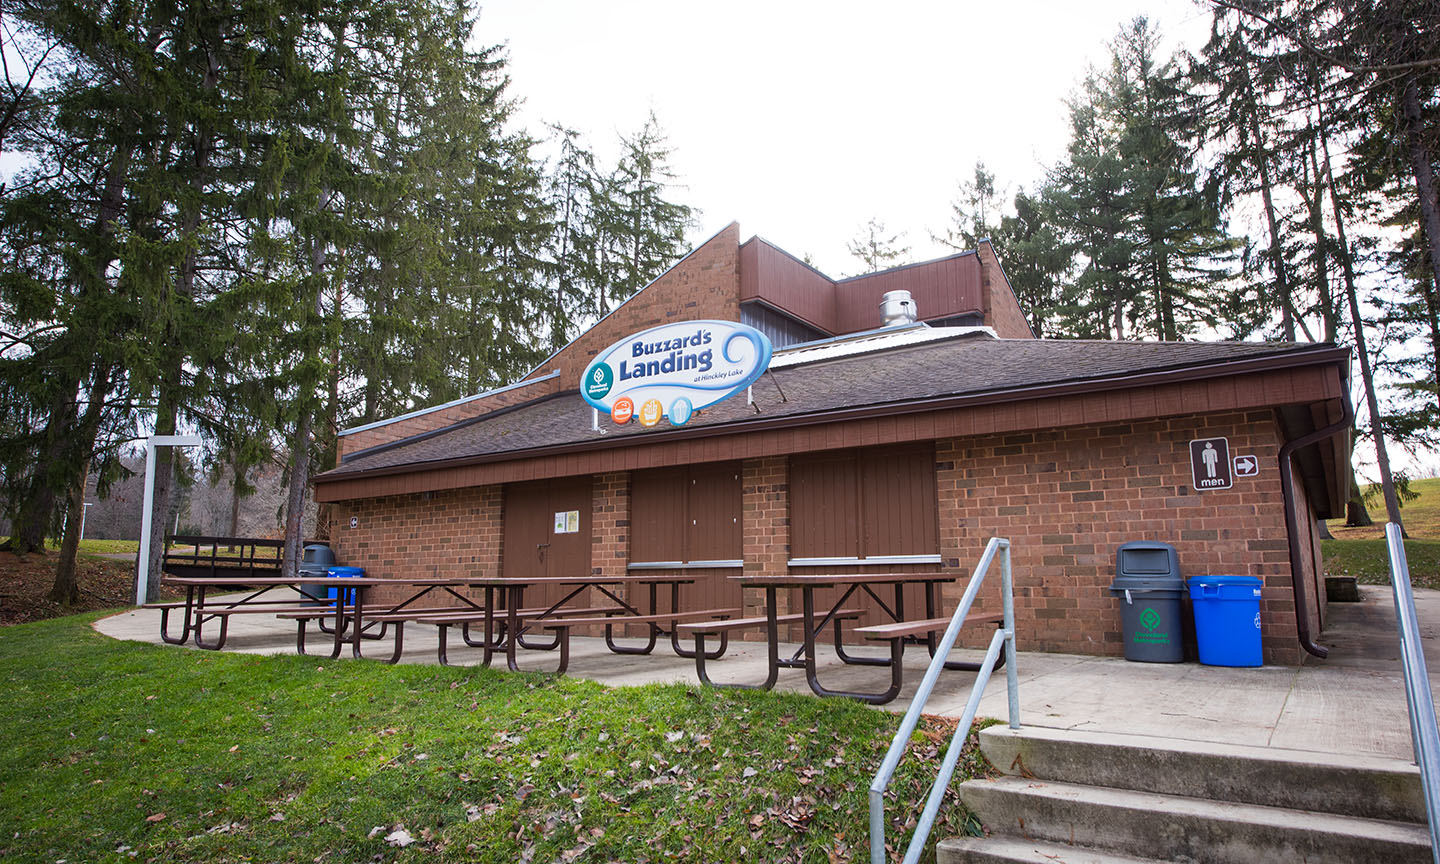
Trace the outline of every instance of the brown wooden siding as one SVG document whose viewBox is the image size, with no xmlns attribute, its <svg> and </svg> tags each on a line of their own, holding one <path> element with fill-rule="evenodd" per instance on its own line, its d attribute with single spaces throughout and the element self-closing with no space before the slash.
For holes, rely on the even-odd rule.
<svg viewBox="0 0 1440 864">
<path fill-rule="evenodd" d="M 843 332 L 836 329 L 836 293 L 833 281 L 761 239 L 753 238 L 740 248 L 740 301 L 761 300 L 829 334 Z"/>
<path fill-rule="evenodd" d="M 937 553 L 939 548 L 936 488 L 933 448 L 927 446 L 919 448 L 885 448 L 879 451 L 867 450 L 859 457 L 861 493 L 862 548 L 866 556 Z"/>
<path fill-rule="evenodd" d="M 590 574 L 592 538 L 591 477 L 555 482 L 508 484 L 504 492 L 504 526 L 502 560 L 502 575 L 516 577 L 585 576 Z M 560 599 L 568 589 L 548 585 L 545 589 L 526 591 L 525 602 L 528 606 L 546 605 Z M 554 513 L 579 510 L 579 531 L 574 533 L 555 533 Z"/>
<path fill-rule="evenodd" d="M 1169 381 L 1110 392 L 1035 392 L 1022 399 L 1007 393 L 990 402 L 980 398 L 969 400 L 964 408 L 917 409 L 915 413 L 817 418 L 808 426 L 789 425 L 750 431 L 716 430 L 713 437 L 688 437 L 652 443 L 630 440 L 620 447 L 587 446 L 574 452 L 428 469 L 418 466 L 414 472 L 360 476 L 317 483 L 316 500 L 328 502 L 575 475 L 790 454 L 857 446 L 861 440 L 874 443 L 910 442 L 1002 432 L 1021 431 L 1159 417 L 1304 404 L 1342 398 L 1343 389 L 1333 363 L 1233 375 L 1232 388 L 1214 391 L 1202 380 Z"/>
<path fill-rule="evenodd" d="M 884 555 L 937 554 L 939 547 L 933 447 L 903 447 L 891 446 L 793 457 L 790 468 L 792 558 L 841 557 L 872 557 Z"/>
<path fill-rule="evenodd" d="M 684 533 L 680 530 L 680 518 L 684 511 L 686 495 L 686 468 L 666 468 L 634 472 L 631 476 L 631 513 L 630 560 L 635 562 L 683 560 Z"/>
<path fill-rule="evenodd" d="M 737 463 L 695 465 L 689 468 L 689 493 L 686 500 L 684 561 L 740 560 L 743 554 L 741 523 L 741 466 Z"/>
<path fill-rule="evenodd" d="M 708 464 L 633 472 L 631 480 L 631 521 L 630 562 L 738 560 L 742 558 L 740 465 L 734 463 Z"/>
<path fill-rule="evenodd" d="M 858 486 L 854 474 L 855 462 L 853 452 L 795 456 L 790 463 L 789 481 L 791 497 L 791 556 L 798 558 L 827 557 L 851 557 L 860 555 L 860 515 Z"/>
<path fill-rule="evenodd" d="M 881 326 L 878 308 L 883 293 L 894 290 L 909 290 L 914 299 L 921 319 L 940 318 L 983 310 L 981 261 L 976 254 L 964 254 L 949 258 L 886 271 L 839 282 L 836 286 L 836 332 L 845 333 L 873 329 Z"/>
</svg>

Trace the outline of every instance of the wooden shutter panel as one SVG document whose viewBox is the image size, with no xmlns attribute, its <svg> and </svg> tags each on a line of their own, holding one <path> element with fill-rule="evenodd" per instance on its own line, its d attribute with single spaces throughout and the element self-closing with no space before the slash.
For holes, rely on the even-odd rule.
<svg viewBox="0 0 1440 864">
<path fill-rule="evenodd" d="M 789 484 L 791 503 L 791 555 L 796 558 L 853 557 L 860 554 L 859 493 L 853 452 L 793 457 L 790 463 Z"/>
<path fill-rule="evenodd" d="M 629 560 L 635 562 L 682 561 L 685 530 L 683 526 L 686 492 L 686 468 L 665 468 L 633 472 L 631 476 L 630 514 L 631 518 Z"/>
<path fill-rule="evenodd" d="M 937 507 L 933 449 L 927 446 L 923 448 L 878 448 L 861 452 L 857 461 L 860 475 L 861 521 L 864 534 L 861 554 L 867 557 L 909 554 L 934 554 L 939 552 Z"/>
</svg>

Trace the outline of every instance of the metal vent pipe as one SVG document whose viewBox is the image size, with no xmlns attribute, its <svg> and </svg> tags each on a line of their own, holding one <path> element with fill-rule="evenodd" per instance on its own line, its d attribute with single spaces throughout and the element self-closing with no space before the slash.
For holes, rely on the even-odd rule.
<svg viewBox="0 0 1440 864">
<path fill-rule="evenodd" d="M 915 324 L 918 320 L 918 311 L 914 300 L 910 292 L 905 290 L 888 291 L 883 295 L 879 306 L 882 327 L 891 327 Z"/>
</svg>

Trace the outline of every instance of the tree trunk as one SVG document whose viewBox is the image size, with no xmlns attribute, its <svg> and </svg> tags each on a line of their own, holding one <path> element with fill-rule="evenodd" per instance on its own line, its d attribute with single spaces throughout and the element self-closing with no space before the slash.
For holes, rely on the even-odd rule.
<svg viewBox="0 0 1440 864">
<path fill-rule="evenodd" d="M 1322 116 L 1320 131 L 1325 173 L 1337 232 L 1337 243 L 1346 293 L 1361 370 L 1366 400 L 1371 420 L 1372 432 L 1388 518 L 1404 531 L 1399 502 L 1392 476 L 1383 430 L 1382 414 L 1379 407 L 1372 367 L 1365 340 L 1364 324 L 1358 303 L 1358 289 L 1354 276 L 1351 250 L 1346 239 L 1341 203 L 1336 192 L 1326 134 Z"/>
<path fill-rule="evenodd" d="M 178 502 L 173 495 L 175 459 L 172 446 L 155 449 L 155 489 L 149 550 L 143 550 L 149 575 L 146 602 L 156 602 L 159 598 L 160 568 L 167 532 L 172 529 L 171 519 L 178 510 Z M 192 201 L 185 204 L 180 222 L 180 240 L 189 241 L 196 237 L 202 217 L 199 203 L 208 181 L 208 170 L 214 147 L 214 134 L 208 123 L 202 120 L 196 124 L 194 136 L 193 169 L 189 182 L 194 193 Z M 181 396 L 184 358 L 181 346 L 183 333 L 169 332 L 171 355 L 164 360 L 168 367 L 162 372 L 155 430 L 156 435 L 176 434 Z M 175 283 L 175 293 L 182 303 L 191 303 L 195 295 L 195 282 L 199 265 L 198 254 L 192 246 L 184 255 Z M 218 70 L 216 57 L 212 54 L 207 57 L 207 68 L 201 83 L 202 91 L 211 95 L 217 86 Z"/>
<path fill-rule="evenodd" d="M 305 411 L 297 421 L 297 426 L 292 442 L 290 469 L 290 482 L 287 498 L 282 568 L 282 574 L 288 577 L 296 575 L 301 557 L 302 549 L 303 517 L 306 487 L 309 481 L 310 465 L 310 440 L 313 422 L 311 412 Z"/>
<path fill-rule="evenodd" d="M 1285 341 L 1295 342 L 1295 321 L 1294 304 L 1288 271 L 1288 264 L 1285 256 L 1273 199 L 1273 186 L 1270 174 L 1269 156 L 1264 144 L 1257 116 L 1256 106 L 1252 103 L 1248 107 L 1249 132 L 1256 149 L 1256 158 L 1261 181 L 1262 202 L 1270 238 L 1270 253 L 1272 270 L 1275 277 L 1275 293 L 1280 302 L 1282 317 L 1282 334 Z M 1249 63 L 1242 65 L 1245 78 L 1245 92 L 1250 93 Z"/>
<path fill-rule="evenodd" d="M 1440 291 L 1440 287 L 1432 278 L 1424 278 L 1421 285 L 1426 311 L 1428 328 L 1431 341 L 1430 369 L 1431 381 L 1434 386 L 1437 405 L 1440 405 L 1440 303 L 1437 303 L 1437 291 Z"/>
<path fill-rule="evenodd" d="M 1432 167 L 1432 159 L 1425 145 L 1423 121 L 1417 86 L 1414 76 L 1409 76 L 1406 81 L 1402 93 L 1402 115 L 1405 134 L 1410 153 L 1425 241 L 1425 248 L 1430 266 L 1430 276 L 1435 286 L 1440 286 L 1440 210 Z"/>
<path fill-rule="evenodd" d="M 15 535 L 10 542 L 10 550 L 19 555 L 37 552 L 43 555 L 55 513 L 56 499 L 65 482 L 58 477 L 51 476 L 63 463 L 69 428 L 73 423 L 75 408 L 74 402 L 76 387 L 62 388 L 53 397 L 47 421 L 43 449 L 31 477 L 28 494 L 22 504 L 14 527 Z"/>
<path fill-rule="evenodd" d="M 71 444 L 76 457 L 76 470 L 68 491 L 68 517 L 53 585 L 46 598 L 67 607 L 78 600 L 79 593 L 75 564 L 84 517 L 84 501 L 86 484 L 104 411 L 104 400 L 109 391 L 113 369 L 97 364 L 87 397 L 87 406 L 76 431 L 77 438 Z"/>
<path fill-rule="evenodd" d="M 1373 525 L 1373 521 L 1366 508 L 1357 478 L 1356 478 L 1353 466 L 1350 471 L 1350 495 L 1346 505 L 1346 527 L 1363 527 Z"/>
</svg>

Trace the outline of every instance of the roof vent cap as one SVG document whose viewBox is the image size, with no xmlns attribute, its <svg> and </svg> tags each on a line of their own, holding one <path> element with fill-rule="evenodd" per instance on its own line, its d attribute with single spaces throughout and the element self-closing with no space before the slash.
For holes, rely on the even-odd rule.
<svg viewBox="0 0 1440 864">
<path fill-rule="evenodd" d="M 894 327 L 912 325 L 918 321 L 918 311 L 914 300 L 910 292 L 905 290 L 897 290 L 884 293 L 879 306 L 882 327 Z"/>
</svg>

